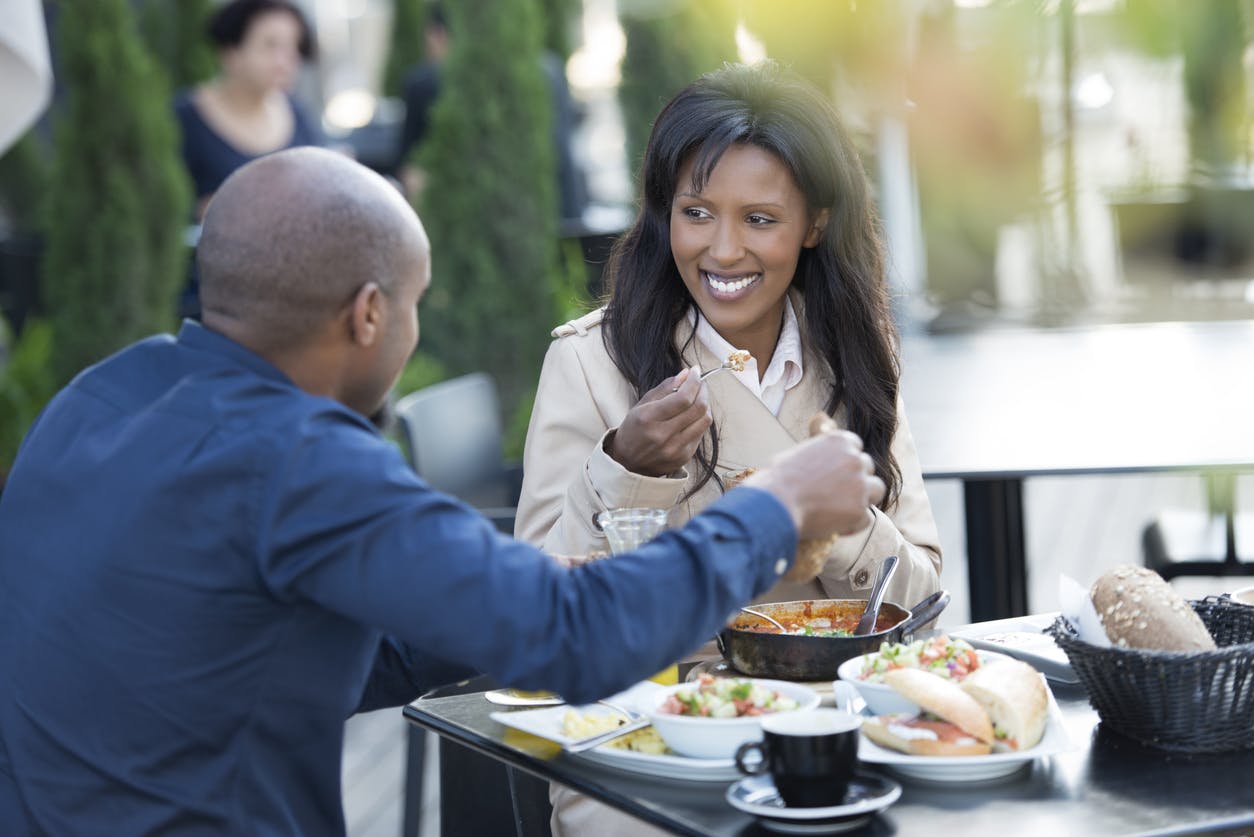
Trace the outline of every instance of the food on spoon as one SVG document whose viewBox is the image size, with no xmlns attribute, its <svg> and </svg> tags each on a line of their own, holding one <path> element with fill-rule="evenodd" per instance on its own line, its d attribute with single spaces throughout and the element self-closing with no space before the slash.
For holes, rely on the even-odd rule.
<svg viewBox="0 0 1254 837">
<path fill-rule="evenodd" d="M 573 739 L 580 740 L 611 731 L 627 723 L 627 719 L 622 714 L 586 712 L 570 709 L 563 715 L 562 734 Z M 668 747 L 651 725 L 608 742 L 605 746 L 637 752 L 658 755 L 670 752 Z"/>
<path fill-rule="evenodd" d="M 923 670 L 956 681 L 961 681 L 980 667 L 980 660 L 974 648 L 963 639 L 954 639 L 942 634 L 927 640 L 916 640 L 909 643 L 882 643 L 878 652 L 865 656 L 858 680 L 876 683 L 884 682 L 884 674 L 890 671 L 909 668 Z"/>
<path fill-rule="evenodd" d="M 729 678 L 717 678 L 710 675 L 702 675 L 693 688 L 677 690 L 668 696 L 658 709 L 659 713 L 695 717 L 728 718 L 756 716 L 797 709 L 800 704 L 794 699 L 754 681 Z"/>
<path fill-rule="evenodd" d="M 921 707 L 923 711 L 917 715 L 882 715 L 863 720 L 862 731 L 869 739 L 882 746 L 908 754 L 928 756 L 960 756 L 989 754 L 994 737 L 994 730 L 987 712 L 976 700 L 951 681 L 917 669 L 900 669 L 885 673 L 883 681 L 904 697 Z"/>
<path fill-rule="evenodd" d="M 1035 746 L 1042 738 L 1046 724 L 1048 705 L 1048 693 L 1041 674 L 1030 665 L 1018 660 L 1005 659 L 993 661 L 970 674 L 961 684 L 962 690 L 975 699 L 987 712 L 993 725 L 995 744 L 1013 751 L 1025 750 Z"/>
<path fill-rule="evenodd" d="M 1090 594 L 1095 609 L 1111 642 L 1118 647 L 1170 651 L 1196 651 L 1215 650 L 1216 644 L 1201 619 L 1192 608 L 1161 576 L 1150 570 L 1130 565 L 1121 565 L 1107 572 L 1094 583 Z"/>
<path fill-rule="evenodd" d="M 751 353 L 746 350 L 733 350 L 728 356 L 727 361 L 727 365 L 732 372 L 744 372 L 747 362 L 752 359 Z"/>
</svg>

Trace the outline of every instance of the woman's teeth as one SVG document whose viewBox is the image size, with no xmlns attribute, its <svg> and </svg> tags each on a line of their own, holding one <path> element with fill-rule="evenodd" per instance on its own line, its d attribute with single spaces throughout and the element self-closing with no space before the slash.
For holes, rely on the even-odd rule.
<svg viewBox="0 0 1254 837">
<path fill-rule="evenodd" d="M 725 280 L 718 276 L 707 272 L 704 274 L 707 281 L 712 287 L 721 292 L 725 293 L 738 291 L 747 287 L 759 278 L 760 274 L 754 274 L 735 280 L 729 281 Z"/>
</svg>

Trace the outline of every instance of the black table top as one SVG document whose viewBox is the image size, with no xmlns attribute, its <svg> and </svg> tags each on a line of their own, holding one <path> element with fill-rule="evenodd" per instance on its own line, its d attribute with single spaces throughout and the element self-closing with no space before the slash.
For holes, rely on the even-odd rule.
<svg viewBox="0 0 1254 837">
<path fill-rule="evenodd" d="M 1048 834 L 1110 835 L 1211 833 L 1254 834 L 1254 751 L 1216 756 L 1183 756 L 1152 750 L 1101 728 L 1082 688 L 1050 682 L 1075 749 L 1033 762 L 1030 768 L 1003 779 L 983 783 L 935 784 L 896 775 L 904 790 L 900 799 L 853 835 L 961 834 L 967 837 Z M 656 779 L 600 766 L 561 752 L 556 744 L 510 730 L 488 716 L 498 708 L 476 694 L 418 700 L 403 710 L 409 721 L 544 779 L 555 780 L 677 833 L 701 835 L 757 835 L 769 833 L 750 816 L 731 807 L 723 798 L 729 783 Z"/>
</svg>

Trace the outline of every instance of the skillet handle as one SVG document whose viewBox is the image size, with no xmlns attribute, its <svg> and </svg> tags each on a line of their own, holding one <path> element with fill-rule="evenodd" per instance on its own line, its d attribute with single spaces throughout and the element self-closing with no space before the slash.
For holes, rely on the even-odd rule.
<svg viewBox="0 0 1254 837">
<path fill-rule="evenodd" d="M 725 659 L 730 659 L 728 655 L 722 631 L 721 631 L 715 635 L 714 640 L 717 648 Z"/>
<path fill-rule="evenodd" d="M 907 641 L 915 630 L 937 618 L 944 610 L 950 602 L 951 596 L 947 590 L 940 590 L 923 600 L 911 610 L 911 616 L 900 627 L 903 641 Z"/>
</svg>

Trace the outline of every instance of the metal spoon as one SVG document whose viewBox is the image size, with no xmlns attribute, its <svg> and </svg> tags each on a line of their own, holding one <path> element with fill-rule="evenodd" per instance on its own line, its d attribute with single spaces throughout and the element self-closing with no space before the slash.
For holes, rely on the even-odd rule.
<svg viewBox="0 0 1254 837">
<path fill-rule="evenodd" d="M 745 360 L 737 361 L 730 358 L 717 366 L 700 373 L 698 377 L 699 381 L 704 381 L 708 378 L 716 373 L 726 370 L 740 371 L 744 369 Z M 672 392 L 677 392 L 679 387 L 673 387 Z"/>
<path fill-rule="evenodd" d="M 874 632 L 877 617 L 887 585 L 896 569 L 899 560 L 897 555 L 889 555 L 879 565 L 877 577 L 870 592 L 865 610 L 853 632 L 855 636 L 867 635 Z"/>
<path fill-rule="evenodd" d="M 785 634 L 788 633 L 787 629 L 779 622 L 767 614 L 752 609 L 747 607 L 742 607 L 741 611 L 757 616 L 769 622 L 780 630 L 781 634 Z"/>
</svg>

